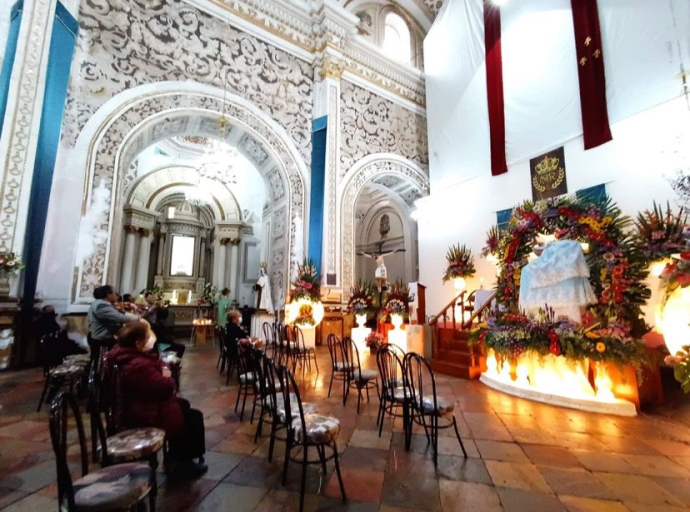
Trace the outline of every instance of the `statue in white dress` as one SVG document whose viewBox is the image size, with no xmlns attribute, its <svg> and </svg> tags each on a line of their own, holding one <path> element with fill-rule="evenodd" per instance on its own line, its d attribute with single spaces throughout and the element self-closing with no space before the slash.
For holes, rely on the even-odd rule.
<svg viewBox="0 0 690 512">
<path fill-rule="evenodd" d="M 554 310 L 556 317 L 565 316 L 580 324 L 582 311 L 586 305 L 596 303 L 597 299 L 589 283 L 590 272 L 579 242 L 568 240 L 561 240 L 547 245 L 540 257 L 523 268 L 520 279 L 519 306 L 528 313 L 533 313 L 547 305 Z"/>
<path fill-rule="evenodd" d="M 270 281 L 266 273 L 265 268 L 261 267 L 261 275 L 256 284 L 260 287 L 260 294 L 259 309 L 266 310 L 268 314 L 273 314 L 274 310 L 271 295 Z"/>
</svg>

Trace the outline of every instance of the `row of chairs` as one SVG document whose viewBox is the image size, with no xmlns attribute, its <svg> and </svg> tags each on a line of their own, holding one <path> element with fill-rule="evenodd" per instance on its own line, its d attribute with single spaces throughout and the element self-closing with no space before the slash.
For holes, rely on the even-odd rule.
<svg viewBox="0 0 690 512">
<path fill-rule="evenodd" d="M 343 405 L 346 405 L 350 389 L 356 389 L 358 394 L 357 411 L 359 415 L 363 392 L 366 393 L 367 401 L 369 401 L 369 389 L 377 389 L 377 372 L 374 370 L 363 369 L 361 364 L 359 351 L 352 340 L 347 336 L 341 342 L 335 334 L 328 334 L 327 341 L 331 362 L 331 378 L 329 384 L 328 396 L 330 397 L 334 380 L 340 380 L 343 384 Z"/>
<path fill-rule="evenodd" d="M 59 393 L 51 404 L 50 417 L 50 433 L 57 466 L 58 500 L 61 510 L 72 512 L 91 510 L 106 512 L 124 510 L 138 510 L 141 504 L 148 498 L 150 511 L 155 512 L 157 492 L 158 488 L 156 474 L 159 452 L 163 450 L 165 461 L 165 431 L 153 428 L 140 428 L 123 430 L 118 421 L 118 395 L 119 370 L 116 366 L 113 370 L 107 387 L 102 381 L 99 371 L 91 371 L 88 380 L 88 408 L 90 417 L 92 462 L 100 464 L 101 469 L 89 473 L 87 446 L 81 411 L 73 394 L 66 392 Z M 67 440 L 74 437 L 67 434 L 70 414 L 74 419 L 79 445 L 82 477 L 75 481 L 72 477 L 67 459 Z M 104 426 L 103 415 L 107 419 Z"/>
<path fill-rule="evenodd" d="M 272 462 L 275 444 L 277 440 L 285 442 L 285 452 L 282 476 L 282 482 L 285 486 L 289 462 L 302 464 L 300 490 L 300 512 L 303 511 L 307 467 L 313 463 L 321 466 L 320 474 L 323 479 L 327 473 L 327 462 L 333 459 L 343 502 L 347 499 L 338 459 L 337 439 L 340 429 L 339 419 L 318 413 L 318 405 L 303 401 L 294 376 L 294 368 L 273 359 L 275 352 L 270 355 L 261 350 L 248 346 L 240 346 L 241 371 L 247 371 L 240 374 L 240 395 L 251 392 L 254 396 L 252 414 L 253 420 L 255 408 L 260 411 L 255 436 L 255 443 L 262 436 L 264 426 L 270 425 L 268 460 Z M 249 389 L 249 382 L 252 382 L 253 390 L 245 391 Z"/>
</svg>

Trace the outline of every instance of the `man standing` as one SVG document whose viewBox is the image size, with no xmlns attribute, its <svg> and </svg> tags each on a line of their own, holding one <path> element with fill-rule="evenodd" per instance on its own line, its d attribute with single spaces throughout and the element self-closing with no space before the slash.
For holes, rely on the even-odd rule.
<svg viewBox="0 0 690 512">
<path fill-rule="evenodd" d="M 98 363 L 101 359 L 100 354 L 102 349 L 110 349 L 114 343 L 114 336 L 124 323 L 131 322 L 140 319 L 137 315 L 120 311 L 113 305 L 118 301 L 118 296 L 110 285 L 105 285 L 94 289 L 94 297 L 96 300 L 92 303 L 87 315 L 89 330 L 89 345 L 91 350 L 92 368 L 94 362 Z"/>
</svg>

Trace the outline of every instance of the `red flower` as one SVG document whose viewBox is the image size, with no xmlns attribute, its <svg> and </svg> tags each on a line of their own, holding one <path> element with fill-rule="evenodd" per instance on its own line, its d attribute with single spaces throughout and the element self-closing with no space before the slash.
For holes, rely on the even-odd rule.
<svg viewBox="0 0 690 512">
<path fill-rule="evenodd" d="M 686 286 L 690 285 L 690 274 L 680 274 L 676 279 L 677 283 L 682 287 L 686 287 Z"/>
<path fill-rule="evenodd" d="M 561 353 L 561 347 L 559 343 L 555 342 L 551 342 L 549 348 L 550 353 L 558 357 Z"/>
<path fill-rule="evenodd" d="M 561 342 L 560 341 L 560 339 L 558 335 L 555 331 L 551 330 L 550 330 L 547 335 L 548 341 L 552 344 Z"/>
<path fill-rule="evenodd" d="M 680 258 L 684 260 L 690 260 L 690 251 L 685 251 L 680 253 Z"/>
</svg>

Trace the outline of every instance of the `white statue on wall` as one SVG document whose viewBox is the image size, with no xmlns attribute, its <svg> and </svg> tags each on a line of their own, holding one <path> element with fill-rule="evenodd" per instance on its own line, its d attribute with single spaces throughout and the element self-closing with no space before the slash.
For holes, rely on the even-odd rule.
<svg viewBox="0 0 690 512">
<path fill-rule="evenodd" d="M 266 310 L 268 314 L 273 314 L 274 310 L 272 301 L 271 296 L 271 290 L 270 281 L 267 274 L 265 266 L 261 266 L 261 275 L 256 284 L 260 287 L 260 296 L 258 308 L 261 309 Z"/>
<path fill-rule="evenodd" d="M 582 309 L 587 305 L 597 301 L 589 281 L 590 273 L 580 242 L 569 240 L 561 240 L 547 245 L 540 257 L 527 265 L 522 269 L 519 296 L 519 307 L 532 314 L 547 305 L 554 310 L 556 317 L 565 316 L 580 324 Z"/>
</svg>

